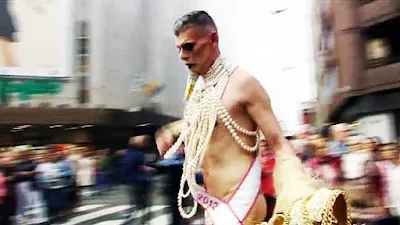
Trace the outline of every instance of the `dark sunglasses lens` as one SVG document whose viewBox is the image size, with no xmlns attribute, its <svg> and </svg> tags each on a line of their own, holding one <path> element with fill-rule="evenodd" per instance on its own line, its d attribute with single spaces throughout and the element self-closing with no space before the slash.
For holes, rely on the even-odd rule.
<svg viewBox="0 0 400 225">
<path fill-rule="evenodd" d="M 182 50 L 187 51 L 192 51 L 194 49 L 195 43 L 186 43 L 182 45 Z"/>
</svg>

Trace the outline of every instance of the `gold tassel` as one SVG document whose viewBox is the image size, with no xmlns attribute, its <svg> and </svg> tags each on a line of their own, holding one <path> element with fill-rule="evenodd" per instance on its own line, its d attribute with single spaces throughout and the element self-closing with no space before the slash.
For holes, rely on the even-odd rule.
<svg viewBox="0 0 400 225">
<path fill-rule="evenodd" d="M 184 97 L 186 101 L 189 100 L 190 97 L 192 93 L 196 82 L 198 78 L 199 77 L 192 74 L 190 74 L 188 78 L 187 84 L 185 92 L 185 97 Z"/>
</svg>

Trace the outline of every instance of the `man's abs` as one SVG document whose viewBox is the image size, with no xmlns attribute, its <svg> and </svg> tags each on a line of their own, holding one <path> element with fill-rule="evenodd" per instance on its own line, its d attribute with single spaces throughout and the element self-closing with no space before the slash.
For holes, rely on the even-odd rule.
<svg viewBox="0 0 400 225">
<path fill-rule="evenodd" d="M 250 153 L 242 149 L 233 141 L 228 144 L 221 140 L 218 142 L 212 144 L 210 149 L 206 153 L 202 166 L 204 178 L 204 182 L 208 193 L 225 201 L 229 201 L 247 174 L 256 157 L 255 153 Z M 253 207 L 249 213 L 244 224 L 255 224 L 253 221 L 262 222 L 266 215 L 266 204 L 263 196 L 259 195 Z M 260 191 L 258 190 L 248 190 L 251 191 Z"/>
<path fill-rule="evenodd" d="M 240 182 L 244 177 L 250 168 L 256 156 L 248 153 L 238 147 L 227 146 L 228 148 L 217 150 L 214 148 L 210 148 L 207 152 L 204 158 L 202 166 L 204 181 L 207 191 L 211 194 L 223 200 L 228 200 L 231 195 L 235 191 L 238 186 Z"/>
</svg>

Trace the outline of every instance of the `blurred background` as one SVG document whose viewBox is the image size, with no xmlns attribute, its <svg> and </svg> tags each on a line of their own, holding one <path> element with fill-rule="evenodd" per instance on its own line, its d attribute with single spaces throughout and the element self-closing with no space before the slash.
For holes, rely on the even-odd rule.
<svg viewBox="0 0 400 225">
<path fill-rule="evenodd" d="M 191 10 L 205 10 L 213 17 L 219 29 L 221 50 L 223 54 L 253 74 L 269 93 L 275 113 L 287 138 L 291 141 L 297 153 L 312 174 L 327 186 L 346 189 L 353 207 L 352 215 L 354 224 L 387 224 L 383 219 L 400 214 L 400 169 L 399 165 L 400 109 L 400 1 L 394 0 L 152 0 L 0 0 L 0 224 L 203 224 L 203 216 L 200 212 L 190 221 L 178 219 L 176 208 L 176 190 L 183 158 L 179 156 L 169 161 L 160 160 L 152 139 L 155 131 L 164 124 L 181 118 L 184 102 L 183 98 L 188 72 L 177 54 L 172 27 L 175 20 Z M 135 194 L 143 197 L 139 204 L 133 204 L 130 187 L 137 184 L 144 185 L 145 189 Z M 142 143 L 128 142 L 132 136 L 148 134 L 152 137 Z M 265 174 L 271 174 L 273 156 L 265 155 Z M 268 196 L 275 196 L 271 188 L 266 188 Z M 272 186 L 271 182 L 265 180 L 264 187 Z"/>
</svg>

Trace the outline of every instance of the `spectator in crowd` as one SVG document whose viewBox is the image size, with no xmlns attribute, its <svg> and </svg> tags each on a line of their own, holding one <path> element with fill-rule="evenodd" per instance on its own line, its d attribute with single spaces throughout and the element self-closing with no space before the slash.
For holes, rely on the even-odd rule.
<svg viewBox="0 0 400 225">
<path fill-rule="evenodd" d="M 276 197 L 275 192 L 273 181 L 273 171 L 275 167 L 275 161 L 274 152 L 273 150 L 269 148 L 267 141 L 265 139 L 264 135 L 261 133 L 260 143 L 259 148 L 261 155 L 262 162 L 261 189 L 262 192 L 265 197 L 267 204 L 267 212 L 266 221 L 268 221 L 272 216 L 276 201 Z"/>
<path fill-rule="evenodd" d="M 340 158 L 336 156 L 329 155 L 328 144 L 326 139 L 320 136 L 311 143 L 314 149 L 314 153 L 313 158 L 306 163 L 313 171 L 314 175 L 322 180 L 327 186 L 332 187 L 336 187 L 339 181 L 341 175 Z"/>
<path fill-rule="evenodd" d="M 294 137 L 294 139 L 290 141 L 297 156 L 301 157 L 304 153 L 304 152 L 308 151 L 310 146 L 308 145 L 309 143 L 308 141 L 310 136 L 314 134 L 313 128 L 310 125 L 306 124 L 304 125 L 302 125 L 297 133 Z"/>
<path fill-rule="evenodd" d="M 347 138 L 347 148 L 349 149 L 349 153 L 342 155 L 342 167 L 343 175 L 345 182 L 345 188 L 349 193 L 352 204 L 356 207 L 365 207 L 365 192 L 364 194 L 365 186 L 365 165 L 367 161 L 372 159 L 372 149 L 368 149 L 365 141 L 368 141 L 368 139 L 362 136 L 358 135 Z"/>
<path fill-rule="evenodd" d="M 32 215 L 31 214 L 34 208 L 34 202 L 32 196 L 33 184 L 35 173 L 35 168 L 36 166 L 30 156 L 30 151 L 24 147 L 24 148 L 19 150 L 15 174 L 14 172 L 16 185 L 17 203 L 17 211 L 16 218 L 19 223 L 25 223 L 29 220 Z"/>
<path fill-rule="evenodd" d="M 93 191 L 93 187 L 95 184 L 95 173 L 96 169 L 95 166 L 95 162 L 93 158 L 91 158 L 91 153 L 88 151 L 84 151 L 81 158 L 77 161 L 77 185 L 81 191 L 81 195 L 85 197 L 87 196 L 91 196 L 94 190 Z"/>
<path fill-rule="evenodd" d="M 38 187 L 43 191 L 44 197 L 47 207 L 48 215 L 50 219 L 60 215 L 68 210 L 70 206 L 71 202 L 71 196 L 68 191 L 68 187 L 70 183 L 70 167 L 62 162 L 62 158 L 61 153 L 57 150 L 49 149 L 45 156 L 44 162 L 40 164 L 36 167 L 37 178 Z"/>
<path fill-rule="evenodd" d="M 122 162 L 123 156 L 122 158 L 121 152 L 123 152 L 123 150 L 116 150 L 112 153 L 111 158 L 111 170 L 110 172 L 112 179 L 111 181 L 113 185 L 117 185 L 122 183 L 123 178 L 121 172 L 120 173 L 121 169 Z"/>
<path fill-rule="evenodd" d="M 400 193 L 399 189 L 400 185 L 400 160 L 399 147 L 397 143 L 391 143 L 380 146 L 381 160 L 378 164 L 378 166 L 383 177 L 383 190 L 386 204 L 393 215 L 400 216 Z"/>
<path fill-rule="evenodd" d="M 47 152 L 42 156 L 44 156 L 43 161 L 37 165 L 36 170 L 36 176 L 37 188 L 43 191 L 43 194 L 46 206 L 48 216 L 50 217 L 56 215 L 55 210 L 57 202 L 57 193 L 52 189 L 56 184 L 56 178 L 58 175 L 58 170 L 55 164 L 55 160 L 52 152 Z"/>
<path fill-rule="evenodd" d="M 348 124 L 344 123 L 339 123 L 341 124 L 332 125 L 330 129 L 332 139 L 329 143 L 329 150 L 331 155 L 336 155 L 340 156 L 349 152 L 346 146 L 346 141 L 349 136 L 350 129 L 349 128 Z"/>
<path fill-rule="evenodd" d="M 168 199 L 168 203 L 172 210 L 172 218 L 173 224 L 180 225 L 186 224 L 182 218 L 179 212 L 176 197 L 179 191 L 180 183 L 181 176 L 183 171 L 182 166 L 184 162 L 185 157 L 183 144 L 178 151 L 169 159 L 163 159 L 157 162 L 155 165 L 159 172 L 167 174 L 167 180 L 164 190 Z M 203 175 L 200 170 L 196 174 L 196 180 L 198 184 L 203 184 L 204 180 L 203 179 Z"/>
<path fill-rule="evenodd" d="M 96 165 L 96 182 L 97 188 L 99 193 L 103 193 L 103 192 L 108 190 L 111 186 L 110 171 L 111 173 L 111 162 L 112 160 L 109 153 L 109 149 L 99 150 Z"/>
<path fill-rule="evenodd" d="M 0 169 L 0 222 L 4 221 L 3 220 L 2 218 L 5 216 L 3 211 L 6 206 L 4 205 L 5 201 L 4 201 L 6 197 L 7 193 L 6 181 L 6 177 Z"/>
<path fill-rule="evenodd" d="M 326 123 L 322 125 L 319 131 L 320 135 L 324 138 L 328 140 L 332 139 L 331 136 L 330 127 L 333 125 L 330 123 Z"/>
<path fill-rule="evenodd" d="M 136 207 L 136 213 L 144 212 L 144 215 L 137 218 L 141 222 L 138 224 L 145 224 L 149 219 L 149 213 L 147 209 L 149 201 L 150 178 L 148 172 L 148 168 L 145 163 L 145 159 L 144 152 L 148 146 L 149 140 L 149 136 L 134 136 L 129 141 L 129 148 L 124 157 L 123 162 L 123 174 L 127 184 L 128 188 L 128 193 L 131 205 Z M 128 217 L 128 221 L 132 220 Z"/>
<path fill-rule="evenodd" d="M 377 163 L 382 176 L 383 183 L 382 188 L 384 193 L 384 197 L 385 205 L 387 210 L 386 214 L 368 224 L 373 225 L 396 225 L 400 224 L 400 193 L 399 189 L 400 183 L 400 162 L 399 147 L 397 143 L 389 143 L 387 144 L 382 144 L 379 148 L 381 161 Z"/>
<path fill-rule="evenodd" d="M 66 158 L 66 156 L 65 151 L 56 150 L 55 152 L 57 160 L 56 165 L 59 171 L 60 190 L 62 197 L 60 200 L 61 201 L 61 207 L 60 209 L 63 216 L 66 216 L 70 214 L 75 205 L 76 198 L 75 196 L 76 192 L 76 188 L 74 180 L 76 175 L 74 173 L 72 167 L 70 163 Z"/>
<path fill-rule="evenodd" d="M 350 151 L 346 154 L 342 156 L 342 163 L 344 174 L 344 178 L 348 180 L 354 180 L 359 179 L 364 177 L 364 166 L 367 161 L 372 159 L 373 155 L 372 148 L 370 148 L 370 141 L 367 137 L 359 136 L 353 136 L 348 139 L 347 143 L 347 147 Z"/>
<path fill-rule="evenodd" d="M 16 200 L 14 176 L 15 166 L 16 161 L 12 152 L 8 152 L 6 153 L 0 153 L 0 171 L 3 175 L 5 179 L 5 188 L 6 190 L 2 200 L 2 204 L 0 206 L 0 225 L 9 225 L 13 224 L 13 217 L 16 212 Z"/>
<path fill-rule="evenodd" d="M 354 207 L 353 211 L 360 214 L 368 214 L 370 218 L 379 218 L 390 213 L 385 206 L 383 193 L 382 190 L 382 184 L 383 178 L 380 173 L 379 169 L 377 165 L 379 158 L 379 152 L 375 150 L 376 147 L 372 138 L 368 138 L 365 142 L 366 146 L 372 154 L 370 159 L 366 161 L 364 168 L 364 188 L 363 192 L 365 197 L 363 203 L 362 207 Z"/>
<path fill-rule="evenodd" d="M 66 158 L 70 164 L 73 171 L 76 174 L 78 170 L 78 161 L 82 158 L 82 154 L 79 153 L 76 148 L 73 148 L 65 150 L 67 154 L 67 156 Z M 82 149 L 83 153 L 84 152 L 86 151 Z"/>
<path fill-rule="evenodd" d="M 45 200 L 44 199 L 43 191 L 39 186 L 37 178 L 37 174 L 36 169 L 40 164 L 44 163 L 44 153 L 42 152 L 38 152 L 36 153 L 35 154 L 35 161 L 34 159 L 35 165 L 35 176 L 32 187 L 32 196 L 34 204 L 34 209 L 36 213 L 35 217 L 36 218 L 29 220 L 35 224 L 42 224 L 48 222 L 47 207 Z"/>
<path fill-rule="evenodd" d="M 316 149 L 320 144 L 323 139 L 321 135 L 317 134 L 313 134 L 313 135 L 308 136 L 306 145 L 303 153 L 300 157 L 303 163 L 305 163 L 311 159 L 314 158 Z"/>
<path fill-rule="evenodd" d="M 6 182 L 6 178 L 4 174 L 0 170 L 0 206 L 1 206 L 5 207 L 3 206 L 4 200 L 4 199 L 7 193 Z"/>
</svg>

